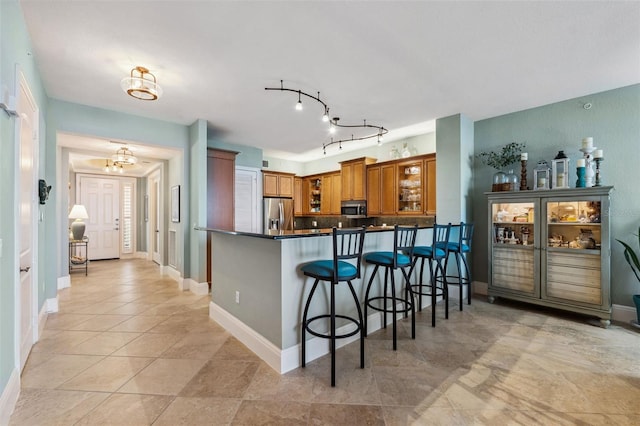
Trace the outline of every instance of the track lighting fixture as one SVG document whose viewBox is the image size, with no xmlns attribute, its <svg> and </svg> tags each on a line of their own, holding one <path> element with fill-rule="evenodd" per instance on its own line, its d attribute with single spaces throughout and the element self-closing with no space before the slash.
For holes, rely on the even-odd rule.
<svg viewBox="0 0 640 426">
<path fill-rule="evenodd" d="M 295 109 L 299 111 L 301 111 L 303 108 L 301 100 L 301 93 L 302 92 L 298 91 L 299 97 L 299 99 L 297 103 L 296 104 Z"/>
<path fill-rule="evenodd" d="M 326 147 L 335 144 L 339 144 L 339 148 L 342 149 L 342 142 L 364 140 L 376 137 L 378 138 L 378 145 L 380 145 L 384 134 L 389 133 L 385 127 L 368 124 L 365 119 L 362 124 L 344 125 L 346 124 L 338 124 L 339 117 L 334 117 L 333 119 L 329 119 L 329 108 L 327 104 L 320 99 L 320 92 L 315 96 L 302 91 L 298 89 L 285 88 L 282 79 L 280 87 L 266 87 L 265 90 L 271 90 L 286 91 L 298 93 L 298 101 L 295 107 L 296 110 L 302 110 L 301 96 L 303 95 L 316 101 L 324 107 L 324 113 L 322 117 L 322 122 L 329 122 L 329 133 L 333 135 L 336 131 L 336 128 L 359 128 L 363 129 L 370 128 L 377 129 L 376 133 L 358 137 L 356 137 L 352 134 L 350 139 L 331 140 L 329 143 L 323 143 L 323 151 L 326 156 Z"/>
</svg>

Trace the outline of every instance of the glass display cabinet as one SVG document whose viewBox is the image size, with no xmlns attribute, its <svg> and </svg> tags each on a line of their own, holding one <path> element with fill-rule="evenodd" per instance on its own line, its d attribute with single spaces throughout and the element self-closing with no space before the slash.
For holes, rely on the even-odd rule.
<svg viewBox="0 0 640 426">
<path fill-rule="evenodd" d="M 604 327 L 609 325 L 611 316 L 610 275 L 609 195 L 612 187 L 585 188 L 542 191 L 525 191 L 510 193 L 488 193 L 489 237 L 489 302 L 498 296 L 567 310 L 598 317 Z"/>
<path fill-rule="evenodd" d="M 418 214 L 422 214 L 422 200 L 423 196 L 422 173 L 422 160 L 398 163 L 397 168 L 398 200 L 399 198 L 398 213 Z"/>
</svg>

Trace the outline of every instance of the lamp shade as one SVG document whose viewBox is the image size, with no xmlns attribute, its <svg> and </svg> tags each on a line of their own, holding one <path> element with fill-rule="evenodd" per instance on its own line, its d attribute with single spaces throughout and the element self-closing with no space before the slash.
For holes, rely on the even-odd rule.
<svg viewBox="0 0 640 426">
<path fill-rule="evenodd" d="M 69 214 L 69 219 L 75 219 L 71 226 L 72 239 L 78 241 L 84 239 L 85 225 L 83 221 L 82 223 L 82 219 L 86 219 L 89 217 L 86 209 L 83 205 L 74 205 Z"/>
<path fill-rule="evenodd" d="M 86 219 L 89 217 L 86 209 L 84 205 L 79 205 L 77 204 L 72 207 L 68 217 L 70 219 Z"/>
</svg>

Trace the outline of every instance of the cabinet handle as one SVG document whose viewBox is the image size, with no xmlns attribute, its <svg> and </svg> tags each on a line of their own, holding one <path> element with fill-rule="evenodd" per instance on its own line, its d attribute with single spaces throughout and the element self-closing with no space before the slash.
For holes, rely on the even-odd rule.
<svg viewBox="0 0 640 426">
<path fill-rule="evenodd" d="M 21 273 L 24 272 L 29 272 L 29 271 L 31 267 L 29 266 L 25 266 L 27 267 L 20 267 L 20 271 Z"/>
</svg>

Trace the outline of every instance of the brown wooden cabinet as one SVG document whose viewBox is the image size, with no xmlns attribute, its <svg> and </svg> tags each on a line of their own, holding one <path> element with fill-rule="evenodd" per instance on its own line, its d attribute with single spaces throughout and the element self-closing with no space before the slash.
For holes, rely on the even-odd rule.
<svg viewBox="0 0 640 426">
<path fill-rule="evenodd" d="M 226 151 L 208 148 L 207 153 L 207 227 L 228 230 L 234 230 L 234 215 L 235 159 L 237 152 Z M 207 233 L 207 281 L 211 284 L 211 233 Z"/>
<path fill-rule="evenodd" d="M 371 164 L 366 167 L 367 182 L 366 193 L 368 216 L 385 215 L 435 215 L 436 188 L 435 179 L 435 154 L 428 155 L 376 164 Z"/>
<path fill-rule="evenodd" d="M 424 209 L 425 207 L 424 213 L 428 215 L 436 215 L 436 162 L 435 155 L 424 160 L 424 179 L 425 181 L 424 186 L 425 198 Z"/>
<path fill-rule="evenodd" d="M 380 197 L 381 191 L 380 192 L 381 184 L 381 166 L 376 165 L 374 166 L 368 166 L 366 170 L 367 176 L 367 185 L 366 189 L 367 197 L 367 214 L 370 216 L 381 215 L 381 201 Z"/>
<path fill-rule="evenodd" d="M 266 197 L 288 197 L 292 198 L 294 195 L 294 176 L 293 174 L 277 172 L 263 172 L 263 195 Z"/>
<path fill-rule="evenodd" d="M 341 162 L 341 199 L 346 201 L 353 200 L 365 200 L 367 195 L 367 176 L 366 169 L 367 165 L 375 163 L 377 159 L 364 157 L 357 159 Z"/>
<path fill-rule="evenodd" d="M 331 174 L 326 174 L 321 177 L 322 183 L 322 194 L 320 208 L 320 213 L 326 215 L 340 214 L 341 206 L 341 173 L 329 173 Z"/>
<path fill-rule="evenodd" d="M 294 177 L 294 215 L 303 215 L 303 179 L 299 177 Z"/>
</svg>

